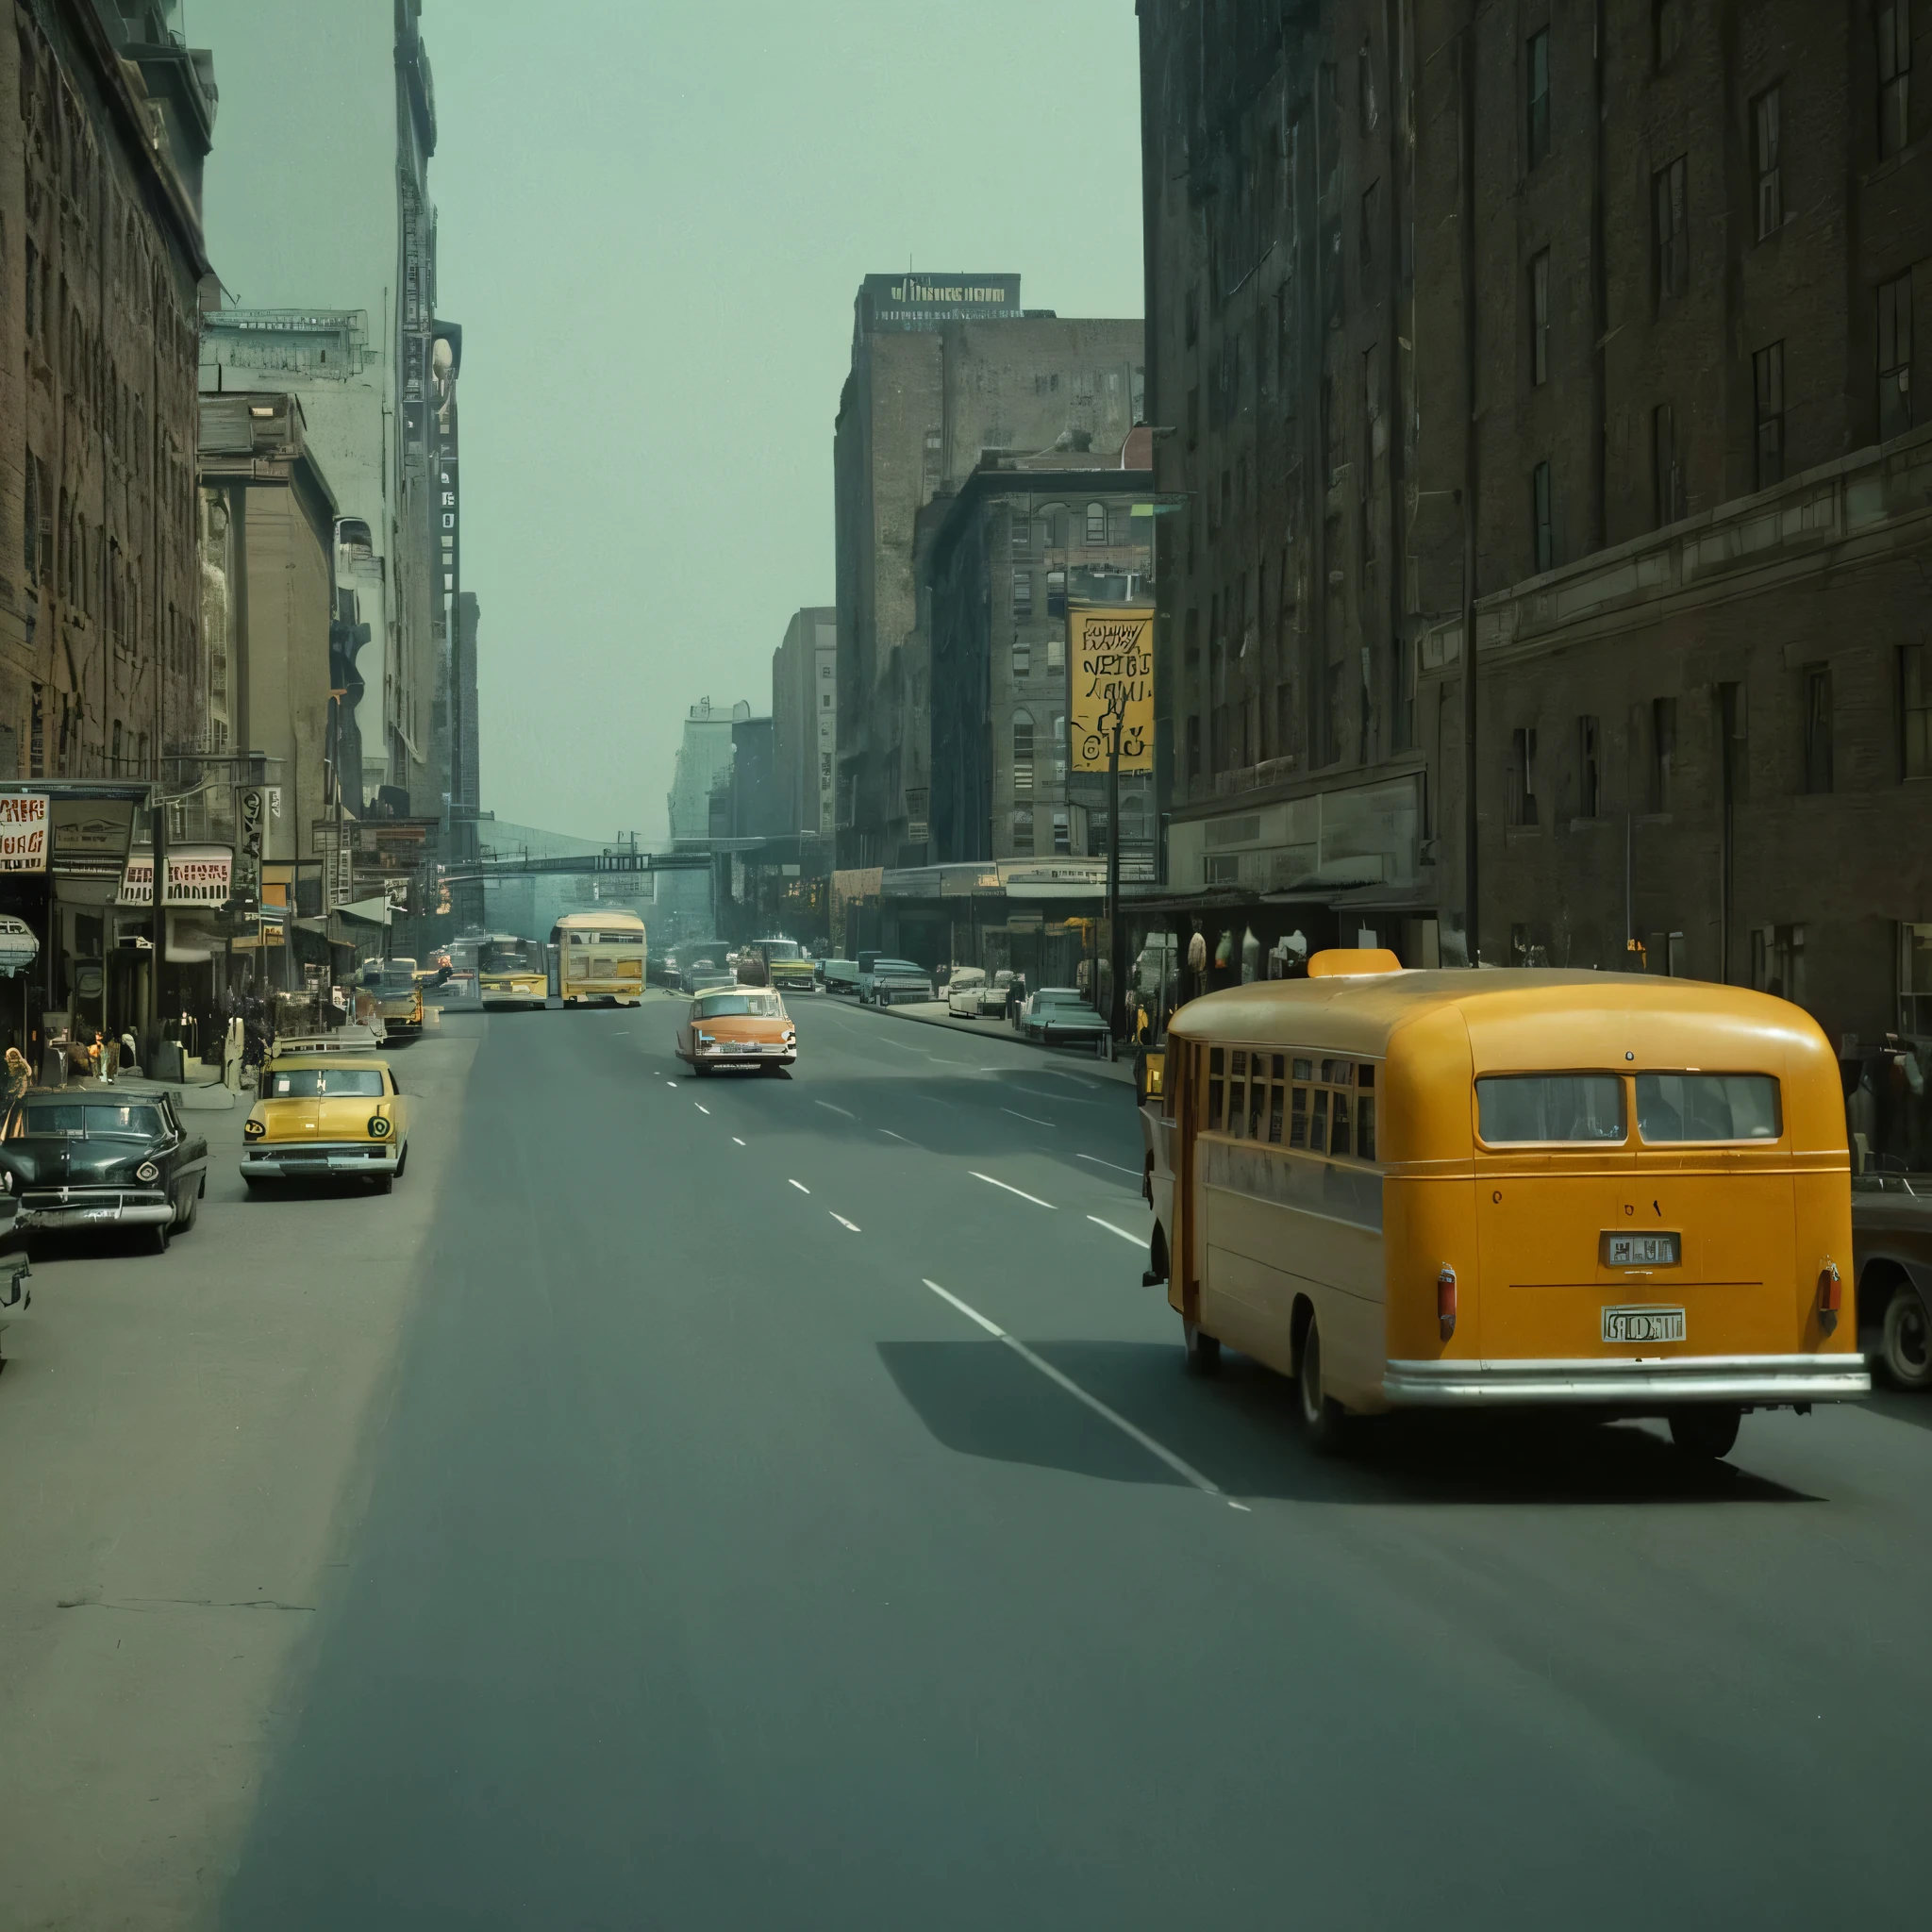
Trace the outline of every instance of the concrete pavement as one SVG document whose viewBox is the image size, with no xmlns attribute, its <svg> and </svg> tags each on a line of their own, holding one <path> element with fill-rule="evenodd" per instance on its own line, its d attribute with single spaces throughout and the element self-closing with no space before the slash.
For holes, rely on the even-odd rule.
<svg viewBox="0 0 1932 1932">
<path fill-rule="evenodd" d="M 1731 1467 L 1688 1464 L 1653 1429 L 1387 1426 L 1339 1466 L 1305 1451 L 1285 1386 L 1235 1361 L 1215 1384 L 1183 1377 L 1175 1318 L 1140 1277 L 1146 1227 L 1131 1101 L 1111 1079 L 1016 1046 L 801 1000 L 798 1074 L 691 1079 L 669 1056 L 677 1003 L 656 996 L 639 1011 L 459 1016 L 398 1061 L 442 1139 L 390 1200 L 277 1204 L 308 1222 L 258 1326 L 239 1287 L 211 1281 L 198 1347 L 229 1366 L 204 1395 L 147 1423 L 164 1474 L 116 1462 L 86 1479 L 0 1602 L 41 1648 L 9 1674 L 0 1733 L 92 1740 L 21 1839 L 68 1922 L 238 1927 L 1248 1925 L 1295 1916 L 1318 1924 L 1907 1924 L 1920 1911 L 1915 1796 L 1924 1763 L 1932 1407 L 1899 1403 L 1748 1421 Z M 34 1633 L 110 1615 L 47 1605 L 101 1543 L 114 1592 L 242 1600 L 220 1560 L 282 1555 L 248 1586 L 302 1612 L 202 1610 L 221 1635 L 118 1666 L 104 1638 L 70 1654 Z M 183 1358 L 165 1325 L 141 1325 L 140 1272 L 185 1257 L 214 1217 L 164 1260 L 59 1264 L 124 1272 L 58 1299 L 114 1298 L 64 1349 L 110 1357 L 85 1414 L 135 1374 L 117 1326 Z M 352 1331 L 314 1319 L 344 1228 L 434 1208 Z M 173 1488 L 181 1577 L 123 1574 L 118 1545 Z M 27 1450 L 11 1368 L 0 1382 L 0 1450 Z M 305 1350 L 353 1389 L 326 1400 L 289 1362 Z M 9 1808 L 32 1792 L 34 1766 L 3 1746 Z M 241 1421 L 254 1458 L 221 1454 L 220 1424 Z M 142 1832 L 139 1801 L 159 1794 L 169 1833 Z M 271 1441 L 276 1409 L 305 1421 L 292 1449 Z M 118 1763 L 127 1716 L 145 1781 Z M 50 1461 L 95 1458 L 80 1427 Z M 55 1826 L 84 1818 L 105 1860 Z"/>
</svg>

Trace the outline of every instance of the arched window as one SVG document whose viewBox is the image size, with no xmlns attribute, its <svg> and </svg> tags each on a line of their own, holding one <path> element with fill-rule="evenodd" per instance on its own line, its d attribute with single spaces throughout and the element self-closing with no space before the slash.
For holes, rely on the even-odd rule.
<svg viewBox="0 0 1932 1932">
<path fill-rule="evenodd" d="M 1010 842 L 1013 855 L 1019 857 L 1031 857 L 1034 851 L 1034 815 L 1031 807 L 1014 808 L 1010 821 Z"/>
<path fill-rule="evenodd" d="M 1107 543 L 1107 512 L 1105 504 L 1100 502 L 1090 502 L 1086 508 L 1086 543 L 1091 547 L 1101 547 Z"/>
<path fill-rule="evenodd" d="M 1013 773 L 1013 789 L 1017 793 L 1033 790 L 1034 722 L 1029 712 L 1021 709 L 1014 714 L 1012 725 Z"/>
</svg>

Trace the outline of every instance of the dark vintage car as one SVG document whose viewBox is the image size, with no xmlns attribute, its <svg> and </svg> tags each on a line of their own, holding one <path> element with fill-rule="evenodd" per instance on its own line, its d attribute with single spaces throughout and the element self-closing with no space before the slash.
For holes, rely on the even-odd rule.
<svg viewBox="0 0 1932 1932">
<path fill-rule="evenodd" d="M 1913 1391 L 1932 1390 L 1932 1175 L 1861 1175 L 1855 1180 L 1852 1199 L 1856 1286 L 1861 1345 L 1893 1386 Z"/>
<path fill-rule="evenodd" d="M 0 1192 L 0 1332 L 4 1332 L 10 1322 L 28 1313 L 31 1307 L 30 1270 L 25 1250 L 21 1213 L 17 1201 L 8 1191 Z M 8 1177 L 0 1174 L 0 1185 Z"/>
<path fill-rule="evenodd" d="M 174 1232 L 192 1228 L 206 1181 L 207 1142 L 184 1127 L 168 1094 L 105 1088 L 30 1090 L 8 1108 L 0 1135 L 0 1170 L 20 1206 L 20 1225 L 31 1232 L 140 1230 L 156 1253 L 164 1252 Z"/>
</svg>

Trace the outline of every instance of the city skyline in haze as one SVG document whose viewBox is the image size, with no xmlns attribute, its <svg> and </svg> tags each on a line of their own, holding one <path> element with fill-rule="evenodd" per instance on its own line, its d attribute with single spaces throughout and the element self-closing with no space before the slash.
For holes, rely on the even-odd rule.
<svg viewBox="0 0 1932 1932">
<path fill-rule="evenodd" d="M 772 656 L 793 611 L 833 597 L 832 434 L 861 280 L 902 268 L 1021 275 L 1027 303 L 1067 315 L 1139 317 L 1142 308 L 1137 40 L 1131 0 L 988 0 L 969 12 L 859 4 L 643 10 L 583 0 L 541 32 L 511 0 L 426 0 L 422 24 L 435 75 L 440 142 L 429 174 L 439 219 L 438 314 L 464 325 L 464 586 L 478 596 L 481 804 L 500 817 L 586 837 L 663 836 L 672 762 L 687 706 L 706 696 L 769 708 Z M 192 42 L 211 48 L 222 98 L 206 188 L 208 251 L 231 301 L 244 307 L 362 306 L 347 277 L 353 209 L 393 193 L 392 128 L 357 124 L 332 76 L 363 58 L 388 61 L 387 0 L 358 0 L 321 23 L 294 0 L 194 0 L 185 24 Z"/>
</svg>

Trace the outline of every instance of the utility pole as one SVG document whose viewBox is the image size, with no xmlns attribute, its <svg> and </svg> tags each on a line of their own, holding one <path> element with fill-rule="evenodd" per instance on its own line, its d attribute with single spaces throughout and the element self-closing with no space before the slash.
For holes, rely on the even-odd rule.
<svg viewBox="0 0 1932 1932">
<path fill-rule="evenodd" d="M 1108 1017 L 1112 1037 L 1117 1041 L 1124 1035 L 1124 935 L 1120 917 L 1120 890 L 1121 859 L 1119 772 L 1122 732 L 1125 722 L 1125 690 L 1121 688 L 1118 708 L 1108 714 L 1108 823 L 1107 900 L 1110 987 Z"/>
</svg>

